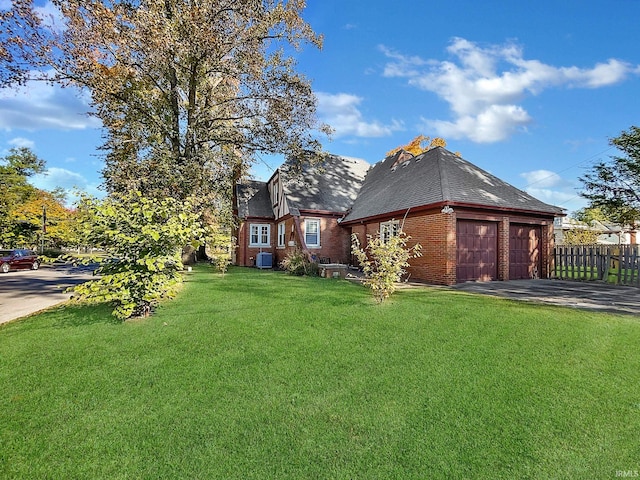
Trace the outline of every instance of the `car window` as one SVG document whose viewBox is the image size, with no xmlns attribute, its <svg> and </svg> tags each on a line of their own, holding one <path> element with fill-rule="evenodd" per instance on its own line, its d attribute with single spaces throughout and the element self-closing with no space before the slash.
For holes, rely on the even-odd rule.
<svg viewBox="0 0 640 480">
<path fill-rule="evenodd" d="M 4 257 L 6 256 L 10 256 L 12 252 L 11 250 L 0 250 L 0 256 Z"/>
</svg>

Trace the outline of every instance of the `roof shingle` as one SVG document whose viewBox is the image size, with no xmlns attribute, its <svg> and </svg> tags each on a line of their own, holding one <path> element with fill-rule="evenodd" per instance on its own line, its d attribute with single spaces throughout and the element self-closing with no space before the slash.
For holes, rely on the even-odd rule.
<svg viewBox="0 0 640 480">
<path fill-rule="evenodd" d="M 249 180 L 244 183 L 236 185 L 236 191 L 238 214 L 239 218 L 255 217 L 264 218 L 274 218 L 274 215 L 266 182 Z"/>
<path fill-rule="evenodd" d="M 551 214 L 562 214 L 562 209 L 545 203 L 501 180 L 442 147 L 436 147 L 418 156 L 394 165 L 400 152 L 371 167 L 353 207 L 344 220 L 348 222 L 429 205 L 444 203 L 474 205 L 485 208 L 510 209 Z"/>
</svg>

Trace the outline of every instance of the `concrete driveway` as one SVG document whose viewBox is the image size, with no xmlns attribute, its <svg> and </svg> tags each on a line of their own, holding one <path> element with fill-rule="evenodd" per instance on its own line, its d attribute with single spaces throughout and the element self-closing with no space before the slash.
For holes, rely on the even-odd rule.
<svg viewBox="0 0 640 480">
<path fill-rule="evenodd" d="M 598 311 L 640 315 L 640 288 L 613 285 L 597 282 L 588 282 L 537 279 L 533 280 L 520 280 L 485 282 L 469 282 L 456 285 L 450 288 L 462 291 L 496 296 L 520 300 L 551 304 Z"/>
<path fill-rule="evenodd" d="M 57 265 L 53 266 L 44 266 L 38 270 L 25 270 L 13 271 L 6 274 L 0 274 L 0 324 L 34 313 L 66 301 L 70 298 L 70 293 L 64 293 L 66 288 L 86 281 L 93 278 L 91 267 L 81 266 L 76 267 L 69 265 Z"/>
</svg>

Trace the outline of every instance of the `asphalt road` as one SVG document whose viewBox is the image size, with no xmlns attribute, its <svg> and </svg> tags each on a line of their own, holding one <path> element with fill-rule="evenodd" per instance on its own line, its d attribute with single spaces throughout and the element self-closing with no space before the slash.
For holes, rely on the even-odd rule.
<svg viewBox="0 0 640 480">
<path fill-rule="evenodd" d="M 69 300 L 70 294 L 64 292 L 66 288 L 83 282 L 93 278 L 91 267 L 82 266 L 76 267 L 69 265 L 56 265 L 54 266 L 44 266 L 37 270 L 26 270 L 12 271 L 6 274 L 0 274 L 0 324 L 37 312 Z"/>
</svg>

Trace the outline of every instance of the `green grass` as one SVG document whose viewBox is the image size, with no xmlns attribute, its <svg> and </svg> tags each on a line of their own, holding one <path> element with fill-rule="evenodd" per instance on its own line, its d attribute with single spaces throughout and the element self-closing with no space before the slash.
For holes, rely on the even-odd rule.
<svg viewBox="0 0 640 480">
<path fill-rule="evenodd" d="M 434 288 L 400 290 L 387 305 L 375 305 L 365 288 L 339 280 L 293 277 L 274 272 L 235 268 L 223 278 L 206 267 L 193 272 L 178 299 L 163 305 L 152 318 L 119 323 L 112 321 L 105 307 L 64 307 L 0 327 L 0 478 L 257 478 L 409 479 L 414 478 L 615 478 L 617 471 L 640 470 L 640 323 L 637 318 L 522 303 Z"/>
<path fill-rule="evenodd" d="M 580 266 L 574 267 L 555 267 L 555 277 L 563 279 L 590 280 L 600 280 L 603 274 L 595 268 Z M 626 269 L 610 268 L 607 273 L 607 283 L 629 285 L 638 285 L 638 270 Z"/>
</svg>

